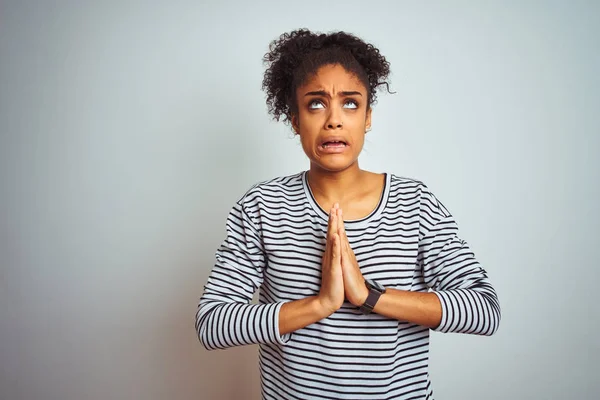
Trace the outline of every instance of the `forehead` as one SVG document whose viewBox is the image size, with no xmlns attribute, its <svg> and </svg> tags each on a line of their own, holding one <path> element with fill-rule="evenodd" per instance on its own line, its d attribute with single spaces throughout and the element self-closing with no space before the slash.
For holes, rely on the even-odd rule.
<svg viewBox="0 0 600 400">
<path fill-rule="evenodd" d="M 366 88 L 364 85 L 354 73 L 347 71 L 342 65 L 327 65 L 320 67 L 314 75 L 308 78 L 306 82 L 298 88 L 301 90 L 306 90 L 323 89 L 329 91 L 347 91 L 351 90 L 366 93 Z"/>
</svg>

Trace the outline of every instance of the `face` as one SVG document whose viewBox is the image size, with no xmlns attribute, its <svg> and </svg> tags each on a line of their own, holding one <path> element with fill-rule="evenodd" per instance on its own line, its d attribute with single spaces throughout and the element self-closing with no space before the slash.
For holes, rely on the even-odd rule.
<svg viewBox="0 0 600 400">
<path fill-rule="evenodd" d="M 365 133 L 371 124 L 371 110 L 368 106 L 367 89 L 354 74 L 347 72 L 341 65 L 328 65 L 320 68 L 315 76 L 297 89 L 296 95 L 298 111 L 292 118 L 292 124 L 295 131 L 299 134 L 302 146 L 311 163 L 311 169 L 318 169 L 330 172 L 342 171 L 352 167 L 358 167 L 357 159 L 363 147 Z"/>
</svg>

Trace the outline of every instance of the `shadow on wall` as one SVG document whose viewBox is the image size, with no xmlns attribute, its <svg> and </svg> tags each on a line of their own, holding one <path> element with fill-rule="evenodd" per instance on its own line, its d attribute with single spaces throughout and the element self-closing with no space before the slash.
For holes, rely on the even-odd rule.
<svg viewBox="0 0 600 400">
<path fill-rule="evenodd" d="M 192 233 L 188 236 L 202 243 L 190 244 L 187 259 L 182 261 L 186 265 L 184 281 L 186 282 L 186 303 L 178 305 L 177 310 L 185 309 L 190 311 L 179 317 L 190 327 L 184 331 L 190 334 L 190 339 L 180 338 L 184 344 L 177 344 L 178 350 L 183 353 L 173 359 L 190 358 L 185 353 L 191 351 L 193 358 L 190 371 L 186 371 L 188 382 L 182 382 L 181 387 L 196 388 L 195 399 L 241 399 L 256 400 L 260 399 L 260 379 L 258 361 L 258 345 L 244 346 L 223 350 L 206 351 L 198 339 L 194 325 L 197 304 L 215 261 L 215 252 L 225 236 L 225 224 L 227 215 L 233 205 L 256 180 L 255 176 L 246 176 L 244 171 L 250 172 L 263 168 L 257 162 L 256 154 L 261 154 L 260 142 L 248 136 L 240 138 L 238 134 L 235 141 L 225 133 L 203 138 L 202 155 L 204 167 L 199 173 L 198 183 L 203 189 L 196 216 L 195 226 Z M 218 129 L 223 132 L 238 132 L 249 127 L 235 126 L 222 126 Z M 181 334 L 182 329 L 173 329 L 172 334 L 177 335 Z M 192 393 L 186 394 L 190 398 L 194 398 Z"/>
<path fill-rule="evenodd" d="M 193 309 L 188 305 L 182 308 L 192 311 L 181 316 L 191 327 L 186 332 L 190 333 L 190 341 L 185 340 L 186 345 L 178 345 L 179 350 L 184 353 L 191 348 L 193 356 L 192 370 L 188 377 L 191 381 L 181 387 L 195 387 L 198 391 L 198 399 L 241 399 L 256 400 L 260 399 L 260 380 L 258 364 L 258 346 L 254 345 L 237 347 L 224 350 L 215 350 L 209 351 L 204 348 L 197 337 L 194 326 L 196 306 L 210 271 L 206 268 L 191 267 L 196 269 L 190 276 L 192 284 L 188 286 L 190 296 L 185 296 L 193 299 Z M 215 257 L 209 257 L 216 249 L 206 247 L 199 258 L 212 266 Z M 174 329 L 173 334 L 179 334 L 182 329 Z M 186 358 L 186 354 L 182 354 L 174 359 Z M 224 228 L 215 226 L 215 231 L 219 232 Z"/>
</svg>

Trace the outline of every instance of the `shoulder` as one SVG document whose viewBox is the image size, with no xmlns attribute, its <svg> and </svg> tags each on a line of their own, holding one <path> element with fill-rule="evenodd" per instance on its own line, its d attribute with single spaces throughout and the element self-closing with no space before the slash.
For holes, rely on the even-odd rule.
<svg viewBox="0 0 600 400">
<path fill-rule="evenodd" d="M 395 174 L 391 173 L 389 174 L 390 178 L 389 180 L 390 184 L 390 194 L 395 196 L 402 195 L 405 197 L 412 197 L 419 198 L 424 195 L 428 195 L 430 191 L 426 184 L 422 181 L 414 178 L 402 176 Z"/>
<path fill-rule="evenodd" d="M 391 173 L 390 174 L 390 198 L 401 198 L 404 200 L 412 201 L 415 205 L 419 204 L 420 212 L 428 214 L 432 213 L 445 216 L 449 216 L 450 214 L 446 207 L 441 202 L 431 190 L 423 181 L 413 178 L 401 176 Z"/>
<path fill-rule="evenodd" d="M 300 194 L 304 190 L 303 185 L 303 176 L 304 172 L 300 172 L 291 175 L 281 176 L 258 182 L 251 186 L 243 195 L 239 200 L 237 204 L 249 206 L 271 200 L 291 198 L 296 194 Z"/>
</svg>

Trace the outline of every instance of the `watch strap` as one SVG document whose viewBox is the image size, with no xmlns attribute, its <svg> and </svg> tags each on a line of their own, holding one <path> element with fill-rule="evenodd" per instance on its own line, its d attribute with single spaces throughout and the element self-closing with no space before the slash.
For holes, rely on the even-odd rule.
<svg viewBox="0 0 600 400">
<path fill-rule="evenodd" d="M 365 280 L 365 286 L 369 289 L 369 293 L 367 298 L 364 304 L 360 307 L 360 311 L 364 314 L 368 314 L 372 312 L 377 302 L 382 294 L 386 292 L 385 288 L 376 282 L 367 280 Z"/>
<path fill-rule="evenodd" d="M 371 288 L 370 287 L 368 296 L 364 304 L 360 307 L 360 311 L 364 314 L 370 314 L 374 308 L 382 293 L 373 288 Z"/>
</svg>

